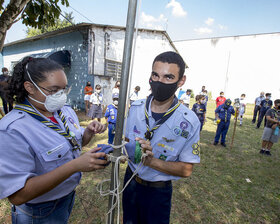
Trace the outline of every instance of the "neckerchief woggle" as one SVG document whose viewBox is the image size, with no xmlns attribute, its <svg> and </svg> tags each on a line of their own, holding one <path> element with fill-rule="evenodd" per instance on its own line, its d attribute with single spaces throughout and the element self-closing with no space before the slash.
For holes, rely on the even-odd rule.
<svg viewBox="0 0 280 224">
<path fill-rule="evenodd" d="M 47 120 L 39 114 L 36 111 L 28 101 L 29 100 L 25 100 L 22 104 L 16 104 L 15 108 L 14 109 L 26 112 L 27 113 L 31 116 L 39 121 L 48 127 L 52 129 L 58 133 L 59 134 L 65 137 L 70 143 L 73 148 L 73 151 L 77 150 L 81 150 L 80 147 L 80 146 L 75 138 L 75 134 L 73 132 L 69 131 L 69 128 L 64 115 L 63 114 L 61 110 L 58 110 L 57 112 L 62 121 L 65 128 L 65 131 L 62 130 L 59 126 L 48 120 Z"/>
<path fill-rule="evenodd" d="M 168 118 L 170 118 L 175 111 L 180 105 L 176 96 L 175 96 L 173 101 L 170 107 L 166 113 L 165 113 L 161 119 L 156 122 L 154 127 L 150 130 L 149 124 L 149 120 L 148 113 L 150 102 L 153 96 L 150 94 L 146 101 L 145 114 L 146 126 L 147 130 L 145 134 L 145 138 L 148 140 L 151 140 L 153 136 L 155 130 L 159 128 Z"/>
</svg>

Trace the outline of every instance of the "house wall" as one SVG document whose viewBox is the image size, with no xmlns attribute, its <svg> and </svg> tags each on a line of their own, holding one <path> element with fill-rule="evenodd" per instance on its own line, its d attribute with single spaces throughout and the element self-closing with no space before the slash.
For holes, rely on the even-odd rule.
<svg viewBox="0 0 280 224">
<path fill-rule="evenodd" d="M 132 62 L 131 67 L 132 71 L 131 76 L 131 86 L 127 88 L 129 92 L 132 93 L 137 85 L 141 88 L 139 95 L 141 98 L 145 98 L 150 93 L 149 91 L 150 87 L 148 83 L 149 78 L 151 73 L 152 63 L 155 57 L 159 54 L 165 51 L 174 51 L 174 50 L 167 38 L 162 33 L 145 31 L 140 31 L 142 32 L 138 32 L 136 43 L 135 54 L 132 53 Z M 104 55 L 106 55 L 106 58 L 112 60 L 122 62 L 123 58 L 123 53 L 125 34 L 125 30 L 102 29 L 98 28 L 94 28 L 93 32 L 95 33 L 95 54 L 94 63 L 95 84 L 99 84 L 103 87 L 103 91 L 105 104 L 112 103 L 112 89 L 115 85 L 116 77 L 111 78 L 102 76 L 104 73 Z M 106 39 L 106 46 L 103 44 Z M 107 51 L 104 54 L 104 49 Z"/>
<path fill-rule="evenodd" d="M 54 37 L 12 45 L 4 48 L 3 53 L 5 66 L 12 69 L 12 64 L 24 57 L 32 54 L 62 50 L 69 50 L 71 53 L 71 68 L 66 68 L 65 70 L 68 79 L 68 83 L 73 86 L 68 98 L 68 103 L 75 108 L 84 108 L 83 89 L 87 81 L 91 81 L 92 85 L 101 84 L 104 97 L 104 105 L 112 104 L 112 90 L 118 77 L 108 77 L 104 76 L 104 66 L 105 58 L 116 61 L 122 62 L 123 58 L 123 50 L 124 46 L 125 30 L 121 29 L 105 28 L 99 26 L 91 28 L 95 38 L 90 44 L 88 40 L 88 31 L 83 31 L 83 35 L 79 32 L 74 32 L 66 34 L 58 35 Z M 151 73 L 152 63 L 156 55 L 165 51 L 175 51 L 164 34 L 158 32 L 142 31 L 138 33 L 136 44 L 135 54 L 132 54 L 131 77 L 131 85 L 128 89 L 128 92 L 132 93 L 136 85 L 140 86 L 141 90 L 139 94 L 141 98 L 145 98 L 149 93 L 150 87 L 148 81 Z M 94 66 L 92 75 L 88 74 L 88 52 L 93 55 Z"/>
<path fill-rule="evenodd" d="M 272 93 L 272 99 L 280 98 L 280 69 L 279 65 L 280 51 L 280 33 L 273 34 L 265 34 L 242 36 L 218 38 L 196 40 L 182 41 L 174 43 L 180 53 L 188 64 L 189 68 L 186 72 L 187 77 L 187 81 L 183 88 L 188 88 L 193 89 L 196 94 L 201 90 L 201 86 L 205 85 L 208 92 L 211 91 L 214 99 L 218 96 L 220 91 L 224 91 L 227 98 L 235 99 L 245 92 L 248 103 L 253 103 L 255 99 L 259 95 L 261 91 Z"/>
<path fill-rule="evenodd" d="M 30 42 L 26 42 L 6 47 L 3 49 L 4 61 L 4 65 L 11 70 L 13 62 L 19 61 L 21 59 L 26 56 L 33 54 L 62 50 L 69 50 L 71 53 L 71 68 L 65 68 L 65 72 L 68 80 L 68 84 L 72 86 L 72 89 L 69 95 L 67 104 L 68 103 L 74 108 L 84 108 L 83 89 L 87 81 L 93 81 L 93 75 L 88 75 L 88 60 L 87 31 L 86 30 L 79 32 L 74 32 L 66 34 L 58 35 L 54 37 L 39 40 Z"/>
</svg>

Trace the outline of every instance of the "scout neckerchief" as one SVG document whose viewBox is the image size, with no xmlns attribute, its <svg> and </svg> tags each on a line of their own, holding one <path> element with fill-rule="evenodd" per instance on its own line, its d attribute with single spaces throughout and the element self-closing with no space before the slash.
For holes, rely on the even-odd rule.
<svg viewBox="0 0 280 224">
<path fill-rule="evenodd" d="M 173 102 L 168 110 L 163 116 L 162 118 L 158 120 L 155 124 L 155 127 L 150 130 L 149 124 L 149 120 L 148 113 L 150 102 L 152 98 L 152 95 L 150 95 L 146 101 L 145 114 L 146 126 L 147 130 L 145 134 L 145 138 L 148 140 L 151 140 L 153 136 L 155 130 L 159 128 L 168 118 L 172 116 L 172 115 L 175 111 L 180 105 L 176 96 L 174 98 Z"/>
<path fill-rule="evenodd" d="M 58 110 L 57 112 L 63 123 L 65 128 L 65 131 L 63 130 L 57 125 L 50 121 L 46 119 L 42 116 L 36 112 L 36 111 L 32 106 L 26 99 L 23 104 L 16 104 L 15 108 L 13 109 L 24 111 L 34 118 L 36 119 L 48 127 L 52 129 L 58 133 L 59 134 L 63 136 L 69 141 L 72 146 L 74 151 L 78 149 L 80 150 L 80 146 L 75 138 L 75 134 L 73 132 L 69 131 L 69 128 L 65 118 L 61 110 Z"/>
<path fill-rule="evenodd" d="M 224 105 L 225 113 L 225 122 L 227 122 L 227 115 L 229 107 L 227 109 Z"/>
</svg>

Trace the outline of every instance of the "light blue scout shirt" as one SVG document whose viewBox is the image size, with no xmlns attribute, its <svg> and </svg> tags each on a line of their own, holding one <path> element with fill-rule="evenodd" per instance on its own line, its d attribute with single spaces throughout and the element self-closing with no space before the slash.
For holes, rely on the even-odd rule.
<svg viewBox="0 0 280 224">
<path fill-rule="evenodd" d="M 255 101 L 256 106 L 260 106 L 262 100 L 266 99 L 265 98 L 264 96 L 260 96 L 256 98 Z"/>
<path fill-rule="evenodd" d="M 68 140 L 52 129 L 48 127 L 25 112 L 13 109 L 11 112 L 1 119 L 0 124 L 0 195 L 0 199 L 6 198 L 25 186 L 27 179 L 47 173 L 79 156 L 79 150 L 72 152 L 72 147 Z M 78 184 L 81 177 L 81 173 L 75 173 L 59 185 L 50 191 L 28 202 L 31 203 L 38 203 L 58 199 L 72 192 Z M 77 140 L 80 145 L 82 144 L 82 138 L 84 130 L 80 125 L 76 113 L 68 106 L 64 106 L 61 110 L 65 117 L 70 131 L 74 132 Z M 62 130 L 65 130 L 63 123 L 55 111 L 54 116 L 58 122 Z M 51 120 L 45 117 L 49 121 Z"/>
<path fill-rule="evenodd" d="M 156 130 L 155 129 L 153 137 L 151 140 L 151 145 L 153 149 L 154 157 L 167 161 L 174 161 L 192 163 L 200 163 L 200 148 L 199 144 L 200 132 L 200 122 L 194 112 L 181 104 L 175 111 L 171 117 L 166 121 Z M 126 131 L 126 136 L 129 140 L 129 142 L 126 146 L 127 150 L 135 151 L 135 138 L 139 137 L 144 139 L 144 135 L 147 130 L 146 128 L 145 115 L 145 100 L 138 100 L 131 105 L 127 120 Z M 180 179 L 181 177 L 169 175 L 144 165 L 138 173 L 139 177 L 148 181 L 163 181 Z M 148 113 L 150 129 L 152 129 L 155 121 L 152 117 L 152 113 L 150 108 L 152 100 L 151 100 Z M 132 162 L 128 163 L 133 172 L 139 164 L 135 164 Z"/>
</svg>

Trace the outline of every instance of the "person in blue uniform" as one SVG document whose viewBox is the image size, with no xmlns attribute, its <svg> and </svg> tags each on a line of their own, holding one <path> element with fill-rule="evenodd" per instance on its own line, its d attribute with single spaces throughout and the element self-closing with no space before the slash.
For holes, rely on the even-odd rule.
<svg viewBox="0 0 280 224">
<path fill-rule="evenodd" d="M 105 115 L 104 115 L 106 119 L 108 128 L 108 144 L 113 144 L 113 142 L 115 134 L 115 130 L 117 117 L 117 113 L 118 103 L 119 95 L 118 93 L 114 93 L 112 97 L 113 97 L 113 104 L 108 105 L 107 109 L 106 110 Z"/>
<path fill-rule="evenodd" d="M 265 115 L 267 111 L 271 108 L 273 104 L 272 100 L 270 100 L 271 98 L 271 93 L 266 93 L 265 95 L 265 99 L 261 101 L 260 106 L 261 106 L 260 111 L 260 113 L 256 127 L 257 128 L 259 128 L 262 122 L 263 118 L 265 118 L 264 125 L 265 127 L 266 125 L 266 119 Z"/>
<path fill-rule="evenodd" d="M 106 126 L 96 121 L 91 122 L 85 129 L 80 126 L 78 118 L 75 113 L 69 106 L 65 106 L 68 90 L 67 79 L 62 67 L 50 59 L 26 57 L 14 67 L 12 78 L 9 84 L 8 98 L 16 100 L 16 107 L 0 121 L 0 165 L 1 169 L 0 176 L 0 199 L 7 198 L 12 204 L 12 223 L 22 224 L 29 223 L 67 223 L 74 203 L 75 189 L 81 178 L 81 172 L 87 172 L 102 169 L 107 162 L 97 158 L 104 157 L 105 153 L 97 152 L 101 148 L 94 148 L 80 156 L 81 147 L 87 144 L 95 134 L 105 132 Z"/>
<path fill-rule="evenodd" d="M 257 116 L 258 117 L 257 121 L 259 118 L 260 113 L 261 105 L 260 107 L 261 101 L 265 99 L 264 92 L 261 92 L 259 98 L 258 96 L 255 100 L 255 103 L 252 122 L 253 125 L 256 121 Z"/>
<path fill-rule="evenodd" d="M 135 101 L 131 106 L 127 117 L 126 136 L 127 144 L 125 149 L 129 152 L 136 152 L 138 143 L 147 156 L 142 160 L 143 167 L 137 170 L 137 175 L 133 177 L 123 192 L 123 220 L 124 224 L 149 223 L 157 224 L 160 223 L 169 223 L 170 217 L 172 190 L 172 181 L 191 176 L 194 164 L 200 163 L 200 147 L 199 143 L 200 129 L 200 123 L 195 113 L 180 103 L 175 95 L 176 90 L 182 86 L 185 82 L 186 78 L 184 74 L 185 68 L 185 64 L 180 55 L 174 52 L 165 52 L 158 55 L 153 62 L 151 75 L 149 81 L 152 93 L 147 99 Z M 132 176 L 139 164 L 135 159 L 129 162 L 124 179 L 124 187 Z"/>
<path fill-rule="evenodd" d="M 213 144 L 216 145 L 219 143 L 219 140 L 221 136 L 221 145 L 225 147 L 226 147 L 226 137 L 230 124 L 231 115 L 233 115 L 235 114 L 235 110 L 234 109 L 231 105 L 231 101 L 230 99 L 226 99 L 225 103 L 221 105 L 215 110 L 215 114 L 218 125 L 217 126 L 216 134 L 215 139 Z"/>
<path fill-rule="evenodd" d="M 196 103 L 193 105 L 192 112 L 193 110 L 199 119 L 201 124 L 200 131 L 201 131 L 203 126 L 205 122 L 206 108 L 205 104 L 206 102 L 205 96 L 203 95 L 197 95 L 196 98 Z"/>
</svg>

